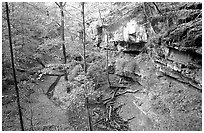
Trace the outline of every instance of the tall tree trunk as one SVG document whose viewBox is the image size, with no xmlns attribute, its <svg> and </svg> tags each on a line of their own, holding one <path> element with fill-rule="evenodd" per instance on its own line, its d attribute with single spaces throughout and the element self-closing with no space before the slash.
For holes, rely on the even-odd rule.
<svg viewBox="0 0 204 133">
<path fill-rule="evenodd" d="M 106 41 L 105 39 L 106 47 L 106 66 L 107 72 L 106 70 L 107 74 L 107 78 L 108 86 L 111 87 L 109 75 L 108 68 L 108 61 L 109 63 L 108 57 L 109 53 L 108 55 L 108 36 L 107 31 L 104 27 L 103 29 L 103 31 L 105 34 Z M 101 16 L 100 7 L 99 9 L 99 4 L 98 2 L 98 7 L 99 17 L 103 28 L 103 21 Z"/>
<path fill-rule="evenodd" d="M 106 67 L 107 71 L 106 69 L 107 75 L 107 80 L 109 88 L 111 87 L 110 79 L 109 74 L 108 65 L 109 61 L 108 56 L 109 56 L 108 51 L 108 36 L 105 30 L 106 41 L 105 39 L 106 45 Z"/>
<path fill-rule="evenodd" d="M 6 2 L 6 10 L 7 18 L 8 28 L 9 40 L 10 46 L 11 60 L 13 72 L 13 75 L 15 86 L 17 98 L 17 102 L 19 115 L 20 119 L 21 130 L 24 131 L 24 126 L 23 121 L 21 108 L 20 104 L 19 89 L 18 90 L 16 75 L 14 63 L 13 50 L 12 46 L 11 31 L 10 24 L 9 13 L 8 2 Z"/>
<path fill-rule="evenodd" d="M 64 3 L 62 2 L 59 3 L 61 15 L 61 36 L 63 44 L 62 45 L 63 49 L 64 63 L 65 64 L 67 63 L 66 54 L 66 50 L 65 46 L 64 42 L 65 44 L 64 30 L 64 11 L 63 13 L 64 7 L 66 3 L 62 4 Z M 65 80 L 68 81 L 67 72 L 65 69 Z"/>
<path fill-rule="evenodd" d="M 83 24 L 83 49 L 84 63 L 84 72 L 86 73 L 87 72 L 86 67 L 86 50 L 85 52 L 86 48 L 85 50 L 86 41 L 86 37 L 85 26 L 85 22 L 84 9 L 84 2 L 82 2 L 82 10 Z"/>
<path fill-rule="evenodd" d="M 84 68 L 85 76 L 87 71 L 86 64 L 86 55 L 85 51 L 86 39 L 85 24 L 85 20 L 84 9 L 84 2 L 82 2 L 82 10 L 83 24 L 83 45 L 84 53 L 83 51 L 84 61 Z M 92 131 L 92 124 L 91 115 L 90 117 L 88 102 L 89 104 L 88 97 L 86 94 L 85 101 L 86 99 L 85 103 L 86 101 L 86 109 L 88 117 L 88 122 L 89 130 Z M 86 92 L 87 93 L 87 90 L 85 90 Z"/>
</svg>

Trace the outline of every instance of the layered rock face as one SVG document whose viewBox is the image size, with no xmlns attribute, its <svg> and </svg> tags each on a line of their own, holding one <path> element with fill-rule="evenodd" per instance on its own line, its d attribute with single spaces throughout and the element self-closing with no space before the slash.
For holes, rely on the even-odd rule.
<svg viewBox="0 0 204 133">
<path fill-rule="evenodd" d="M 143 48 L 145 43 L 147 40 L 147 35 L 145 27 L 142 25 L 138 24 L 136 20 L 134 19 L 133 19 L 128 22 L 127 22 L 125 26 L 121 26 L 120 28 L 113 33 L 113 36 L 110 40 L 110 42 L 113 42 L 119 51 L 123 51 L 130 52 L 139 51 Z"/>
<path fill-rule="evenodd" d="M 131 20 L 126 24 L 127 25 L 123 27 L 123 37 L 124 41 L 129 42 L 134 42 L 147 41 L 147 34 L 144 26 L 143 25 L 139 25 L 136 20 Z"/>
<path fill-rule="evenodd" d="M 177 22 L 173 22 L 178 24 L 179 25 L 171 27 L 164 35 L 160 36 L 159 44 L 161 44 L 155 49 L 154 54 L 155 55 L 154 59 L 155 63 L 157 63 L 159 68 L 163 73 L 175 78 L 182 82 L 186 83 L 201 91 L 202 87 L 202 31 L 201 8 L 198 3 L 190 3 L 192 4 L 187 4 L 186 7 L 181 7 L 177 12 L 183 15 L 181 19 L 180 16 Z"/>
<path fill-rule="evenodd" d="M 141 76 L 140 73 L 140 69 L 138 65 L 135 60 L 128 60 L 123 58 L 119 58 L 116 60 L 115 67 L 115 74 L 123 78 L 124 79 L 134 82 L 138 82 Z"/>
<path fill-rule="evenodd" d="M 143 94 L 132 94 L 136 99 L 127 99 L 133 102 L 139 110 L 149 118 L 148 120 L 152 125 L 145 125 L 147 131 L 148 130 L 201 130 L 202 124 L 202 57 L 202 15 L 201 11 L 202 7 L 199 3 L 188 3 L 177 10 L 166 12 L 171 16 L 170 14 L 178 14 L 177 18 L 172 18 L 169 24 L 168 30 L 161 34 L 156 41 L 149 41 L 150 45 L 145 43 L 139 48 L 141 42 L 133 42 L 121 40 L 117 41 L 119 47 L 120 46 L 121 51 L 120 57 L 116 57 L 115 66 L 115 74 L 123 78 L 126 82 L 121 83 L 128 85 L 130 89 L 141 89 L 141 92 L 146 92 Z M 158 25 L 166 23 L 168 17 L 155 20 L 155 24 L 152 25 L 156 35 L 160 30 Z M 138 116 L 136 122 L 131 122 L 132 130 L 137 130 L 140 125 L 136 124 L 138 119 L 142 119 L 142 116 Z M 121 117 L 129 116 L 128 114 L 134 115 L 134 111 L 130 113 L 122 113 Z M 140 51 L 136 54 L 131 54 L 126 51 L 136 51 Z M 141 52 L 141 50 L 147 46 L 147 52 Z M 128 107 L 124 107 L 123 110 L 129 110 Z M 141 85 L 136 84 L 138 81 Z M 149 46 L 153 45 L 153 47 Z"/>
</svg>

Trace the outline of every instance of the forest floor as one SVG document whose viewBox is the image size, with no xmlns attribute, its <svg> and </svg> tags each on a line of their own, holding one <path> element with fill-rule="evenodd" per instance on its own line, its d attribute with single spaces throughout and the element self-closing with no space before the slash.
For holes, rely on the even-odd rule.
<svg viewBox="0 0 204 133">
<path fill-rule="evenodd" d="M 60 107 L 55 105 L 55 104 L 43 93 L 48 91 L 49 86 L 53 83 L 56 78 L 57 77 L 48 77 L 43 81 L 42 81 L 33 87 L 34 93 L 31 94 L 30 97 L 32 99 L 32 103 L 25 103 L 23 100 L 22 108 L 26 108 L 26 111 L 22 111 L 25 113 L 23 115 L 27 117 L 27 118 L 24 117 L 25 130 L 41 130 L 45 131 L 60 130 L 60 131 L 65 130 L 73 130 L 73 129 L 69 124 L 68 119 L 69 121 L 68 115 L 66 115 L 66 111 L 61 108 Z M 12 130 L 20 130 L 20 128 L 18 120 L 18 112 L 17 107 L 15 101 L 3 105 L 3 130 L 7 131 Z M 32 117 L 32 123 L 28 120 Z M 9 125 L 6 124 L 9 123 Z M 33 128 L 33 129 L 30 128 L 34 127 Z"/>
<path fill-rule="evenodd" d="M 151 64 L 152 63 L 145 62 L 144 64 L 140 63 L 142 67 L 145 76 L 149 78 L 149 82 L 146 80 L 141 83 L 145 86 L 144 88 L 136 84 L 129 88 L 133 91 L 140 89 L 145 93 L 140 92 L 132 94 L 125 94 L 118 97 L 114 105 L 115 106 L 123 105 L 119 112 L 120 117 L 125 120 L 129 120 L 129 126 L 130 130 L 136 131 L 167 130 L 200 130 L 202 123 L 202 111 L 201 106 L 202 94 L 186 85 L 180 83 L 164 76 L 159 78 L 159 79 L 155 77 L 155 73 Z M 56 104 L 56 100 L 49 99 L 45 93 L 49 88 L 51 84 L 55 81 L 57 77 L 49 76 L 44 79 L 33 86 L 33 92 L 26 101 L 25 97 L 21 98 L 21 102 L 24 118 L 25 130 L 46 131 L 51 131 L 55 130 L 64 131 L 84 131 L 88 130 L 87 117 L 86 110 L 84 105 L 78 106 L 73 105 L 70 107 L 65 109 L 60 103 Z M 19 119 L 15 95 L 15 90 L 3 94 L 3 96 L 10 96 L 3 99 L 2 116 L 2 127 L 4 131 L 20 130 Z M 55 89 L 62 90 L 63 77 L 62 76 Z M 115 76 L 109 79 L 113 82 L 117 79 Z M 107 85 L 103 85 L 100 89 L 104 90 Z M 77 98 L 77 101 L 83 101 L 84 99 Z M 94 130 L 101 130 L 95 127 Z M 93 115 L 93 123 L 95 118 Z"/>
<path fill-rule="evenodd" d="M 132 131 L 150 131 L 152 126 L 153 126 L 154 121 L 149 118 L 145 113 L 146 112 L 141 111 L 141 109 L 133 103 L 135 102 L 134 100 L 136 95 L 139 97 L 143 97 L 146 95 L 142 94 L 126 94 L 125 96 L 119 98 L 117 102 L 119 104 L 126 104 L 121 108 L 120 115 L 121 117 L 126 120 L 131 119 L 129 122 L 129 126 Z"/>
<path fill-rule="evenodd" d="M 72 110 L 66 111 L 68 110 L 63 109 L 59 106 L 58 106 L 43 93 L 48 91 L 48 89 L 51 84 L 55 81 L 56 77 L 48 77 L 33 87 L 34 92 L 30 96 L 32 103 L 25 103 L 25 101 L 22 105 L 22 108 L 26 108 L 26 110 L 23 115 L 27 117 L 25 118 L 24 116 L 24 122 L 26 131 L 27 130 L 32 130 L 37 131 L 41 130 L 46 131 L 51 131 L 55 130 L 63 131 L 67 130 L 71 131 L 76 130 L 86 130 L 86 125 L 85 123 L 83 127 L 80 123 L 85 119 L 82 119 L 79 115 L 83 116 L 85 115 L 86 117 L 85 110 L 81 111 L 80 110 L 76 111 Z M 134 98 L 132 94 L 129 94 L 124 97 L 121 97 L 118 102 L 118 104 L 124 104 L 126 105 L 122 107 L 121 116 L 122 116 L 127 120 L 133 116 L 135 117 L 132 121 L 131 119 L 130 125 L 132 125 L 131 129 L 136 130 L 144 130 L 144 128 L 148 128 L 148 125 L 152 123 L 149 121 L 148 117 L 143 114 L 134 104 L 132 101 Z M 18 116 L 18 112 L 15 100 L 14 101 L 3 105 L 3 130 L 6 131 L 16 130 L 20 130 L 20 128 Z M 32 123 L 28 120 L 32 117 Z M 139 122 L 140 123 L 142 123 L 142 126 L 139 126 Z M 138 126 L 135 127 L 134 125 L 138 125 Z M 9 95 L 8 92 L 7 95 Z M 6 124 L 9 123 L 9 125 Z M 76 113 L 79 112 L 81 113 Z"/>
<path fill-rule="evenodd" d="M 41 83 L 34 88 L 35 93 L 33 93 L 31 97 L 32 97 L 37 100 L 37 102 L 32 104 L 33 112 L 33 118 L 36 118 L 33 120 L 33 124 L 35 128 L 34 130 L 41 130 L 45 131 L 45 130 L 49 131 L 58 130 L 72 130 L 72 129 L 68 122 L 67 122 L 69 118 L 68 117 L 66 114 L 66 110 L 64 110 L 58 106 L 55 105 L 44 93 L 45 91 L 46 93 L 49 87 L 51 83 L 52 84 L 56 78 L 57 77 L 47 77 L 44 82 Z"/>
<path fill-rule="evenodd" d="M 141 89 L 146 93 L 127 94 L 123 97 L 119 98 L 118 102 L 127 104 L 123 108 L 120 116 L 126 119 L 128 119 L 135 116 L 135 118 L 130 121 L 129 125 L 131 130 L 137 131 L 139 130 L 152 131 L 150 130 L 159 131 L 157 130 L 168 131 L 166 130 L 175 131 L 187 130 L 196 131 L 202 129 L 202 94 L 194 88 L 170 78 L 163 75 L 159 76 L 156 76 L 158 71 L 155 70 L 154 65 L 151 60 L 152 59 L 148 60 L 144 55 L 141 59 L 134 61 L 138 62 L 140 68 L 145 78 L 141 82 L 142 86 Z M 133 87 L 138 89 L 137 86 Z M 147 59 L 144 62 L 143 59 Z M 122 102 L 120 99 L 123 99 Z"/>
</svg>

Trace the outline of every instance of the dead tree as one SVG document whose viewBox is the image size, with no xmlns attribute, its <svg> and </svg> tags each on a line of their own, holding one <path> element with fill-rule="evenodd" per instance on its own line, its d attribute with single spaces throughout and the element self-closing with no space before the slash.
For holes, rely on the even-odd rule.
<svg viewBox="0 0 204 133">
<path fill-rule="evenodd" d="M 24 126 L 23 121 L 21 108 L 20 103 L 19 88 L 18 90 L 16 75 L 14 63 L 13 50 L 12 45 L 11 30 L 10 24 L 9 13 L 8 2 L 6 2 L 6 8 L 7 20 L 8 26 L 9 42 L 10 46 L 11 60 L 12 67 L 13 71 L 13 75 L 15 86 L 16 93 L 17 99 L 18 110 L 20 119 L 21 130 L 24 131 Z"/>
</svg>

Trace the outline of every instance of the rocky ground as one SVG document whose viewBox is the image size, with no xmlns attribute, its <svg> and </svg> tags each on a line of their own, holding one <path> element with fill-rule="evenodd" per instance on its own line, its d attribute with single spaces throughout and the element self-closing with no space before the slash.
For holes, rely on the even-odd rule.
<svg viewBox="0 0 204 133">
<path fill-rule="evenodd" d="M 145 91 L 145 93 L 130 94 L 125 97 L 121 97 L 121 103 L 127 103 L 122 109 L 121 116 L 127 119 L 134 116 L 136 117 L 130 122 L 130 126 L 132 130 L 169 130 L 173 131 L 184 130 L 190 130 L 194 131 L 201 130 L 202 124 L 202 93 L 190 86 L 177 81 L 174 79 L 168 77 L 161 74 L 161 72 L 159 76 L 156 76 L 160 73 L 155 68 L 151 60 L 147 61 L 144 63 L 139 63 L 141 70 L 145 72 L 145 75 L 141 83 L 145 87 L 141 89 Z M 149 78 L 148 80 L 144 78 Z"/>
<path fill-rule="evenodd" d="M 45 76 L 45 80 L 29 84 L 30 92 L 25 92 L 25 90 L 20 89 L 22 108 L 26 130 L 55 130 L 84 131 L 88 130 L 87 116 L 85 99 L 85 95 L 89 97 L 89 101 L 88 105 L 92 120 L 93 130 L 101 131 L 125 131 L 129 130 L 138 131 L 202 131 L 202 31 L 201 10 L 200 3 L 192 5 L 184 5 L 187 7 L 182 7 L 177 11 L 180 15 L 175 27 L 173 24 L 167 31 L 160 35 L 156 35 L 146 42 L 142 42 L 142 47 L 138 50 L 125 47 L 126 44 L 130 45 L 134 45 L 135 43 L 128 44 L 123 41 L 118 42 L 121 50 L 116 52 L 116 48 L 109 51 L 109 58 L 108 69 L 106 63 L 106 50 L 98 48 L 88 52 L 87 59 L 87 74 L 83 74 L 83 62 L 77 60 L 69 62 L 67 66 L 68 77 L 69 81 L 64 81 L 64 76 L 60 77 L 58 82 L 52 87 L 51 87 L 56 80 L 57 76 Z M 20 130 L 15 92 L 13 89 L 3 93 L 2 108 L 2 126 L 4 131 L 13 130 Z M 157 27 L 157 22 L 167 18 L 159 18 L 154 18 L 154 23 L 153 28 Z M 167 17 L 171 17 L 173 11 L 169 11 Z M 46 73 L 52 67 L 44 69 Z M 110 74 L 107 78 L 107 70 Z"/>
<path fill-rule="evenodd" d="M 90 94 L 89 105 L 92 118 L 93 130 L 131 130 L 135 131 L 166 130 L 174 131 L 183 130 L 192 130 L 194 131 L 201 130 L 202 124 L 202 93 L 196 89 L 190 86 L 165 75 L 158 70 L 152 58 L 149 58 L 148 54 L 144 53 L 138 56 L 123 55 L 124 59 L 130 59 L 133 63 L 129 63 L 126 61 L 127 64 L 138 65 L 133 69 L 131 65 L 117 66 L 114 73 L 110 75 L 110 83 L 114 86 L 126 86 L 118 90 L 117 94 L 127 91 L 135 91 L 135 93 L 127 93 L 117 97 L 116 99 L 105 105 L 101 104 L 94 104 L 102 94 L 103 99 L 113 96 L 114 91 L 107 86 L 107 80 L 102 76 L 106 77 L 99 64 L 88 70 L 94 72 L 90 81 L 95 81 L 85 85 L 92 85 L 98 83 L 98 88 L 95 93 Z M 87 114 L 85 108 L 83 92 L 83 87 L 84 79 L 82 70 L 79 70 L 78 74 L 75 73 L 77 65 L 75 65 L 70 73 L 69 79 L 73 78 L 68 83 L 64 81 L 64 77 L 61 77 L 54 90 L 53 96 L 49 98 L 46 94 L 51 84 L 56 80 L 57 76 L 47 76 L 37 84 L 33 84 L 32 93 L 27 97 L 25 96 L 21 99 L 26 130 L 63 130 L 75 131 L 88 130 L 87 121 Z M 2 122 L 3 130 L 19 130 L 18 111 L 16 109 L 15 96 L 7 99 L 3 99 L 3 116 Z M 116 69 L 123 69 L 121 71 L 125 71 L 125 75 L 130 76 L 130 70 L 136 70 L 140 78 L 135 78 L 135 80 L 131 80 L 121 77 L 121 73 Z M 117 112 L 112 111 L 119 106 Z M 102 77 L 102 79 L 97 78 L 97 76 Z M 95 75 L 96 81 L 93 80 Z M 114 59 L 118 60 L 118 56 Z M 113 126 L 106 125 L 108 123 Z M 110 115 L 109 117 L 110 110 L 112 110 Z M 121 78 L 124 79 L 120 81 Z"/>
</svg>

